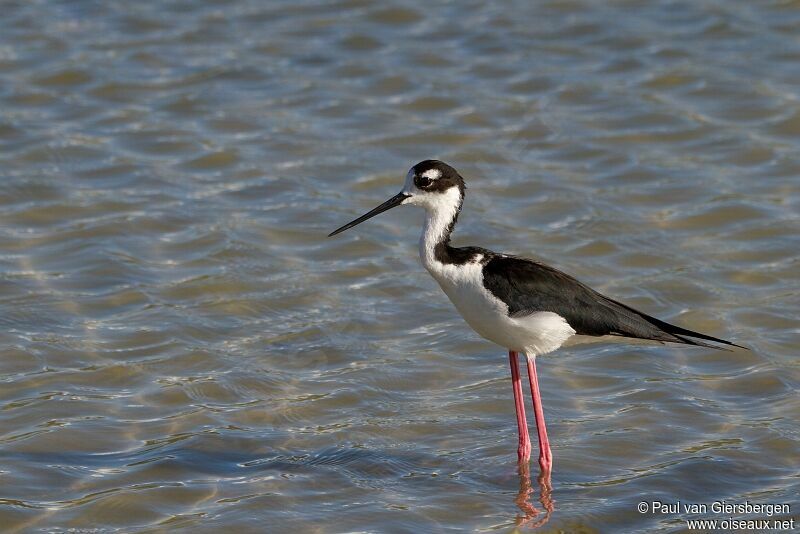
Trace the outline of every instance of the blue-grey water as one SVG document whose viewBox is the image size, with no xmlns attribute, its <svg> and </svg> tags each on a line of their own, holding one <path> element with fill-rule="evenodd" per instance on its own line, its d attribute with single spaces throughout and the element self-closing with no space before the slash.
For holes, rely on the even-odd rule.
<svg viewBox="0 0 800 534">
<path fill-rule="evenodd" d="M 688 519 L 767 518 L 763 513 L 639 513 L 637 503 L 788 503 L 795 519 L 800 505 L 800 3 L 785 0 L 454 2 L 125 1 L 2 1 L 0 27 L 0 522 L 3 532 L 470 532 L 537 528 L 544 532 L 682 532 Z M 454 241 L 543 259 L 615 298 L 672 322 L 746 345 L 753 350 L 728 352 L 686 347 L 599 344 L 569 348 L 539 359 L 540 382 L 555 462 L 551 492 L 517 470 L 514 409 L 506 354 L 471 332 L 417 260 L 421 212 L 399 208 L 330 240 L 325 234 L 398 192 L 408 167 L 431 156 L 450 162 L 464 174 L 470 190 Z"/>
</svg>

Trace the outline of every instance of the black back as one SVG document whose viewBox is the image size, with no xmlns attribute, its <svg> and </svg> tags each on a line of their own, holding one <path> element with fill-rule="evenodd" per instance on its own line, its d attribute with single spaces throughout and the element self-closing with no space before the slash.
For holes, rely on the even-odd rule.
<svg viewBox="0 0 800 534">
<path fill-rule="evenodd" d="M 494 255 L 483 267 L 484 286 L 495 296 L 507 304 L 511 316 L 523 316 L 542 311 L 554 312 L 564 318 L 577 334 L 592 336 L 615 335 L 633 338 L 711 346 L 704 343 L 684 338 L 689 336 L 724 344 L 738 346 L 730 342 L 692 331 L 664 322 L 602 295 L 570 276 L 556 269 L 529 259 L 500 255 Z"/>
</svg>

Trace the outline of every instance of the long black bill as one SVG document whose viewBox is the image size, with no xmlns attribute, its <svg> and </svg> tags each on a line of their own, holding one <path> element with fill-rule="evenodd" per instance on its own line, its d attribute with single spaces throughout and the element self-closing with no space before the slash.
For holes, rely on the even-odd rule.
<svg viewBox="0 0 800 534">
<path fill-rule="evenodd" d="M 363 222 L 379 214 L 399 205 L 407 198 L 411 196 L 402 192 L 396 195 L 367 213 L 356 219 L 335 230 L 328 235 L 329 238 Z"/>
</svg>

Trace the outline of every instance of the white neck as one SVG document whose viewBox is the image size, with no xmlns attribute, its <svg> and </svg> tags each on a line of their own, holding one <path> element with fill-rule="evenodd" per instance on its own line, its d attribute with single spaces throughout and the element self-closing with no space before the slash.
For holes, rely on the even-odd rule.
<svg viewBox="0 0 800 534">
<path fill-rule="evenodd" d="M 424 266 L 429 270 L 438 263 L 435 257 L 435 249 L 438 244 L 448 242 L 452 228 L 451 224 L 459 211 L 462 201 L 459 189 L 454 187 L 444 192 L 426 196 L 424 203 L 420 203 L 426 208 L 426 217 L 419 243 L 420 256 Z"/>
</svg>

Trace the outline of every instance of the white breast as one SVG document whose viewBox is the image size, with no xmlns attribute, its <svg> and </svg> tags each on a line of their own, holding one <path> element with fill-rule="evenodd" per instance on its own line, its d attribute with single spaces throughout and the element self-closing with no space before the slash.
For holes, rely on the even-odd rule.
<svg viewBox="0 0 800 534">
<path fill-rule="evenodd" d="M 551 312 L 537 312 L 521 317 L 508 317 L 508 306 L 483 287 L 482 265 L 480 256 L 470 263 L 458 265 L 443 264 L 435 260 L 429 264 L 423 260 L 426 267 L 466 321 L 479 335 L 507 349 L 525 353 L 530 356 L 548 353 L 558 348 L 575 333 L 563 317 Z"/>
<path fill-rule="evenodd" d="M 483 284 L 483 255 L 477 254 L 470 262 L 463 264 L 445 264 L 436 259 L 435 249 L 438 243 L 447 243 L 450 230 L 461 205 L 461 197 L 458 188 L 454 187 L 440 194 L 424 195 L 414 188 L 410 170 L 404 191 L 412 195 L 407 202 L 424 206 L 427 214 L 419 246 L 420 256 L 423 264 L 436 280 L 470 326 L 481 336 L 502 346 L 507 349 L 525 353 L 530 356 L 547 353 L 556 349 L 576 332 L 564 318 L 552 312 L 541 311 L 522 317 L 509 317 L 507 305 L 487 290 Z"/>
</svg>

